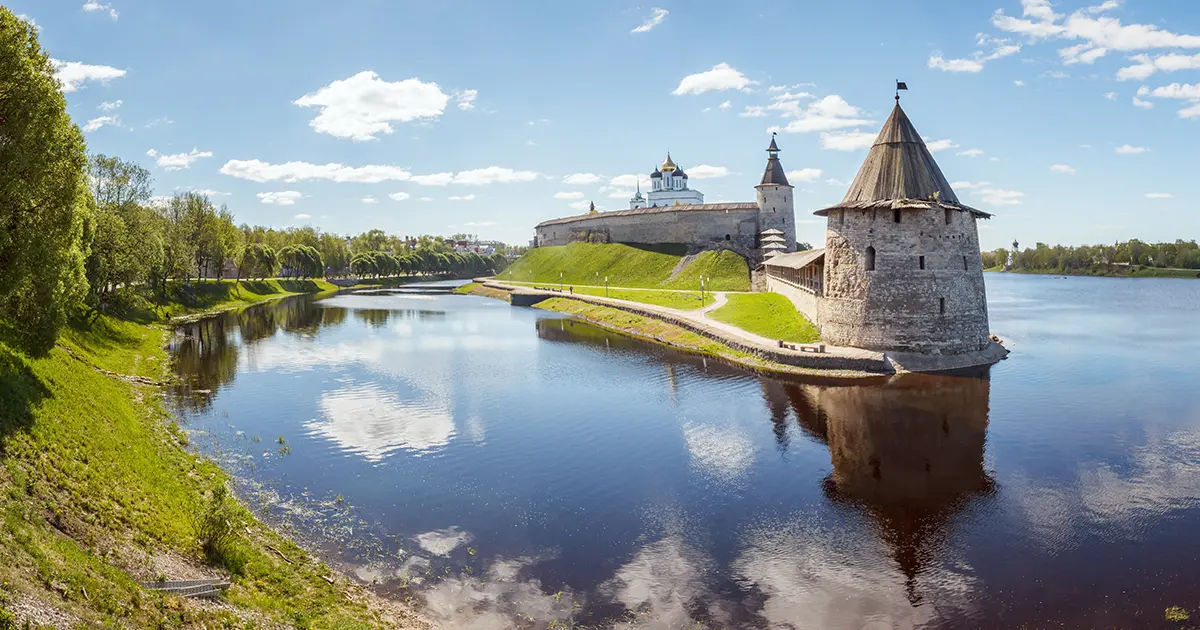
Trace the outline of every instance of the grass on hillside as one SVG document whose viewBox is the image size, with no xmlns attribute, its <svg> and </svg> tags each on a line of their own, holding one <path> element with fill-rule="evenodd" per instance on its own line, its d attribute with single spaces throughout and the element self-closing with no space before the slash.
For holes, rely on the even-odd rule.
<svg viewBox="0 0 1200 630">
<path fill-rule="evenodd" d="M 263 280 L 206 280 L 187 284 L 175 281 L 167 283 L 167 294 L 165 303 L 153 305 L 153 317 L 169 318 L 238 308 L 287 295 L 336 290 L 336 286 L 321 279 L 267 279 Z"/>
<path fill-rule="evenodd" d="M 755 293 L 751 294 L 729 294 L 727 304 L 707 314 L 713 319 L 736 326 L 746 331 L 772 339 L 801 343 L 811 343 L 819 340 L 819 333 L 816 327 L 796 309 L 794 305 L 784 296 L 774 293 Z"/>
<path fill-rule="evenodd" d="M 561 273 L 563 283 L 577 285 L 603 285 L 606 275 L 610 286 L 641 288 L 686 289 L 699 290 L 699 277 L 704 276 L 707 289 L 717 291 L 750 291 L 749 270 L 745 260 L 731 251 L 702 252 L 672 280 L 671 274 L 686 252 L 684 246 L 574 243 L 564 246 L 533 248 L 498 275 L 496 279 L 543 283 L 559 283 Z"/>
<path fill-rule="evenodd" d="M 230 500 L 214 506 L 211 499 L 229 480 L 217 465 L 187 451 L 188 438 L 163 409 L 161 388 L 134 383 L 120 375 L 158 380 L 167 376 L 164 329 L 94 314 L 75 318 L 48 356 L 33 359 L 0 342 L 0 533 L 0 611 L 17 598 L 39 600 L 79 618 L 88 626 L 197 628 L 261 627 L 265 620 L 299 628 L 377 628 L 386 626 L 350 585 L 325 580 L 331 571 L 255 519 L 241 504 Z M 202 606 L 140 589 L 138 579 L 151 579 L 149 557 L 165 552 L 230 571 L 235 580 L 226 597 L 233 607 Z M 205 549 L 197 523 L 215 523 L 224 533 Z M 206 303 L 219 306 L 224 301 L 212 297 Z"/>
</svg>

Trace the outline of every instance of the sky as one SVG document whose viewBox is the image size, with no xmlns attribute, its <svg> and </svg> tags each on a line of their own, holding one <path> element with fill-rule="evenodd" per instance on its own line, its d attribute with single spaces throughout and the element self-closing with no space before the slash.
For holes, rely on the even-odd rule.
<svg viewBox="0 0 1200 630">
<path fill-rule="evenodd" d="M 1152 241 L 1200 238 L 1200 212 L 1195 185 L 1200 135 L 1200 2 L 1187 0 L 860 0 L 841 2 L 732 3 L 716 0 L 659 3 L 507 1 L 412 2 L 397 0 L 211 0 L 187 3 L 152 0 L 0 0 L 10 10 L 34 22 L 64 84 L 69 113 L 86 134 L 89 150 L 138 162 L 153 172 L 156 196 L 202 190 L 243 222 L 279 227 L 309 224 L 347 235 L 375 228 L 402 235 L 467 233 L 524 245 L 539 221 L 582 213 L 591 201 L 601 210 L 626 209 L 635 185 L 670 153 L 708 202 L 753 201 L 771 132 L 777 132 L 782 162 L 795 188 L 799 240 L 823 243 L 825 222 L 810 213 L 840 201 L 892 107 L 896 79 L 908 83 L 901 102 L 963 202 L 996 215 L 979 226 L 984 249 L 1007 245 L 1108 243 L 1134 238 Z"/>
</svg>

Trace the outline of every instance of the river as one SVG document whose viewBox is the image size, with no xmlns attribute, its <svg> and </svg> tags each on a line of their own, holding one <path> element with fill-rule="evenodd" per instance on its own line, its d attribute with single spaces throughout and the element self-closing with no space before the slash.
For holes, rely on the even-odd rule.
<svg viewBox="0 0 1200 630">
<path fill-rule="evenodd" d="M 1196 607 L 1200 581 L 1200 281 L 1088 278 L 987 274 L 992 330 L 1007 340 L 1013 354 L 986 373 L 960 376 L 909 376 L 849 382 L 765 378 L 700 357 L 633 340 L 557 315 L 475 296 L 406 294 L 296 298 L 181 327 L 171 343 L 180 382 L 170 397 L 201 452 L 217 459 L 238 478 L 239 490 L 262 515 L 388 596 L 413 598 L 446 627 L 501 628 L 578 624 L 593 627 L 794 627 L 798 628 L 1090 626 L 1161 627 L 1167 606 Z"/>
</svg>

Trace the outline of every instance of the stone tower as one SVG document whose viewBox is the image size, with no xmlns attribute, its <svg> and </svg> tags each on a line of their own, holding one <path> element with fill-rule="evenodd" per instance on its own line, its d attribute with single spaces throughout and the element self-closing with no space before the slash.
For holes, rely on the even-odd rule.
<svg viewBox="0 0 1200 630">
<path fill-rule="evenodd" d="M 961 204 L 898 101 L 841 204 L 814 213 L 827 218 L 824 288 L 819 317 L 822 338 L 830 344 L 937 355 L 966 354 L 990 347 L 987 305 L 976 222 L 992 215 Z"/>
<path fill-rule="evenodd" d="M 756 186 L 756 201 L 759 208 L 759 233 L 772 229 L 783 231 L 786 243 L 786 252 L 796 252 L 796 226 L 794 212 L 794 199 L 793 188 L 788 182 L 778 156 L 780 151 L 773 136 L 767 151 L 769 156 L 765 171 L 760 184 Z"/>
</svg>

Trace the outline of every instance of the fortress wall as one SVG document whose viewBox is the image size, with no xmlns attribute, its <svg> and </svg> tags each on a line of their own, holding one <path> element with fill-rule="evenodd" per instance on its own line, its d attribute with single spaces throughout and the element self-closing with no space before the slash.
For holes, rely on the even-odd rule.
<svg viewBox="0 0 1200 630">
<path fill-rule="evenodd" d="M 536 228 L 537 246 L 556 246 L 586 239 L 588 233 L 603 235 L 605 242 L 658 244 L 671 243 L 691 245 L 706 249 L 729 248 L 747 256 L 755 249 L 758 230 L 758 210 L 689 210 L 608 217 L 602 213 L 575 221 L 545 225 Z"/>
<path fill-rule="evenodd" d="M 952 211 L 949 225 L 941 208 L 901 210 L 901 223 L 895 224 L 891 210 L 834 210 L 829 213 L 826 240 L 824 298 L 821 302 L 819 318 L 822 337 L 827 343 L 871 349 L 934 354 L 959 354 L 980 351 L 990 346 L 985 290 L 975 217 L 966 211 Z M 875 271 L 867 271 L 867 247 L 875 248 Z M 920 268 L 920 256 L 925 256 L 925 269 Z"/>
</svg>

